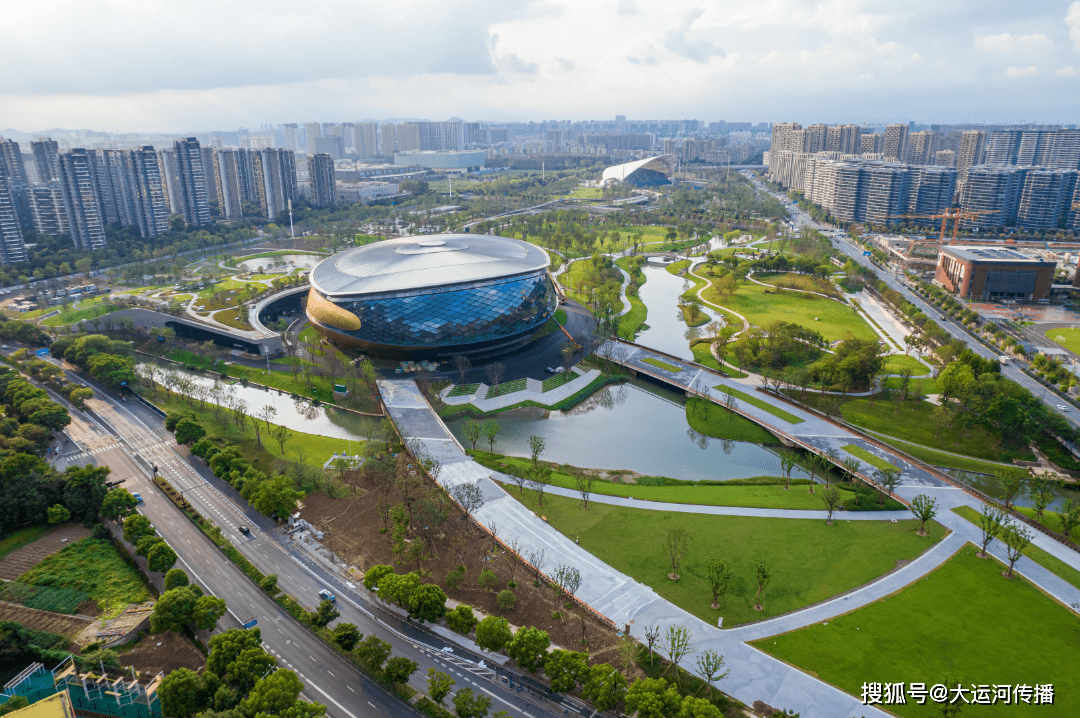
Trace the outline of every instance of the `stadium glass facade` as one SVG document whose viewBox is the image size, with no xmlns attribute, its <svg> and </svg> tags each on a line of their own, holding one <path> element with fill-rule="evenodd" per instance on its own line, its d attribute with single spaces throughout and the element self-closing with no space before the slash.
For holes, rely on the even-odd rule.
<svg viewBox="0 0 1080 718">
<path fill-rule="evenodd" d="M 307 309 L 309 318 L 336 335 L 337 341 L 354 345 L 376 353 L 398 356 L 433 356 L 476 352 L 512 346 L 526 340 L 552 316 L 557 307 L 557 297 L 546 268 L 528 274 L 482 280 L 455 285 L 328 299 L 313 288 L 309 297 Z"/>
</svg>

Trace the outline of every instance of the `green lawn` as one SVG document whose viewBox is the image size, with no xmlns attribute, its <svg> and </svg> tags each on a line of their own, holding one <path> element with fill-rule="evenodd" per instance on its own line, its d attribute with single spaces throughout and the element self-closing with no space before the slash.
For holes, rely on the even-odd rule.
<svg viewBox="0 0 1080 718">
<path fill-rule="evenodd" d="M 905 402 L 898 413 L 895 405 L 878 399 L 871 406 L 869 398 L 851 398 L 841 405 L 840 410 L 843 419 L 859 427 L 928 446 L 933 446 L 952 452 L 990 461 L 1007 462 L 1015 458 L 1031 459 L 1030 450 L 1011 450 L 1001 445 L 1001 437 L 992 435 L 981 426 L 973 425 L 962 431 L 959 426 L 942 428 L 936 433 L 933 412 L 936 407 L 928 402 Z"/>
<path fill-rule="evenodd" d="M 455 385 L 453 389 L 446 395 L 449 397 L 471 395 L 475 393 L 479 386 L 479 384 L 467 384 L 465 385 Z"/>
<path fill-rule="evenodd" d="M 224 439 L 240 446 L 246 455 L 265 473 L 271 473 L 274 459 L 283 457 L 290 461 L 297 461 L 297 449 L 302 447 L 305 453 L 304 463 L 321 469 L 324 463 L 336 452 L 348 451 L 351 445 L 352 453 L 360 453 L 363 442 L 358 440 L 350 441 L 295 431 L 286 443 L 284 457 L 277 442 L 265 431 L 265 423 L 259 421 L 262 428 L 262 447 L 257 446 L 252 426 L 253 418 L 249 418 L 241 434 L 230 420 L 224 429 L 216 420 L 216 415 L 211 406 L 197 401 L 191 403 L 181 400 L 174 394 L 170 400 L 163 400 L 163 391 L 154 397 L 148 397 L 158 406 L 167 411 L 194 411 L 199 416 L 209 438 Z M 257 410 L 256 406 L 248 410 Z"/>
<path fill-rule="evenodd" d="M 1080 588 L 1080 571 L 1033 544 L 1024 549 L 1023 554 L 1043 567 L 1055 574 L 1075 587 Z M 955 507 L 951 510 L 977 526 L 980 521 L 980 512 L 967 505 Z M 1024 514 L 1033 517 L 1033 510 L 1022 510 L 1027 507 L 1016 507 Z M 1060 530 L 1060 525 L 1058 522 L 1058 528 L 1053 530 Z"/>
<path fill-rule="evenodd" d="M 13 531 L 0 539 L 0 558 L 4 557 L 16 550 L 34 542 L 49 532 L 53 527 L 45 525 L 46 526 L 32 526 L 20 528 Z"/>
<path fill-rule="evenodd" d="M 1055 708 L 1036 705 L 980 706 L 963 704 L 961 716 L 1057 716 L 1080 715 L 1080 675 L 1074 669 L 1080 662 L 1080 643 L 1076 639 L 1077 616 L 1021 578 L 1009 580 L 1002 576 L 1003 566 L 996 561 L 976 558 L 976 548 L 969 544 L 933 573 L 885 599 L 845 615 L 800 630 L 754 642 L 754 646 L 858 697 L 864 682 L 919 682 L 931 685 L 943 682 L 946 676 L 966 684 L 1053 684 Z M 918 718 L 940 715 L 940 705 L 915 703 L 909 698 L 908 704 L 884 706 L 903 717 Z"/>
<path fill-rule="evenodd" d="M 318 342 L 320 335 L 315 326 L 309 323 L 300 333 L 298 338 L 301 342 L 308 343 Z"/>
<path fill-rule="evenodd" d="M 619 336 L 628 340 L 633 341 L 643 325 L 645 324 L 647 316 L 647 308 L 638 296 L 637 290 L 632 291 L 628 288 L 626 296 L 630 303 L 631 307 L 629 312 L 621 317 L 619 321 Z M 634 281 L 639 287 L 646 282 L 646 276 L 642 271 L 632 272 L 629 263 L 629 258 L 616 259 L 616 265 L 631 274 Z"/>
<path fill-rule="evenodd" d="M 116 615 L 129 604 L 143 602 L 151 596 L 139 570 L 125 561 L 111 542 L 107 540 L 88 538 L 77 542 L 46 558 L 18 578 L 19 582 L 34 585 L 45 585 L 57 588 L 70 588 L 86 592 L 95 600 L 106 616 Z"/>
<path fill-rule="evenodd" d="M 677 373 L 683 371 L 682 367 L 674 365 L 652 357 L 642 358 L 642 362 L 670 372 Z"/>
<path fill-rule="evenodd" d="M 857 445 L 847 445 L 840 448 L 844 451 L 881 470 L 891 470 L 900 468 Z"/>
<path fill-rule="evenodd" d="M 80 301 L 78 308 L 70 307 L 66 310 L 61 307 L 52 308 L 47 311 L 60 309 L 61 313 L 41 321 L 42 326 L 55 327 L 63 326 L 86 320 L 91 322 L 95 319 L 116 310 L 111 306 L 103 304 L 103 300 L 110 297 L 106 295 Z"/>
<path fill-rule="evenodd" d="M 536 507 L 535 494 L 527 490 L 520 499 L 571 540 L 580 539 L 580 545 L 616 569 L 653 588 L 658 594 L 714 626 L 722 615 L 725 628 L 799 609 L 866 583 L 894 568 L 897 560 L 912 560 L 944 535 L 944 527 L 932 523 L 929 538 L 916 536 L 918 521 L 845 521 L 840 514 L 831 527 L 822 520 L 796 519 L 772 519 L 650 511 L 594 503 L 585 511 L 578 500 L 546 495 L 543 508 Z M 732 575 L 725 608 L 713 611 L 706 576 L 706 560 L 715 557 L 730 563 Z M 686 529 L 690 538 L 677 583 L 666 578 L 671 569 L 663 542 L 670 529 L 677 527 Z M 765 560 L 774 574 L 766 595 L 765 613 L 753 609 L 755 591 L 754 564 L 759 557 Z"/>
<path fill-rule="evenodd" d="M 1002 464 L 987 462 L 937 451 L 906 442 L 900 441 L 892 437 L 872 432 L 867 432 L 883 442 L 934 466 L 991 474 L 1009 467 Z"/>
<path fill-rule="evenodd" d="M 726 307 L 744 316 L 753 324 L 763 327 L 777 321 L 793 322 L 818 332 L 828 341 L 842 340 L 850 334 L 857 338 L 877 341 L 877 334 L 852 308 L 830 299 L 794 291 L 785 291 L 779 294 L 772 289 L 748 282 L 742 282 L 733 295 L 721 297 L 713 287 L 704 290 L 703 297 L 708 301 Z"/>
<path fill-rule="evenodd" d="M 892 374 L 896 374 L 906 367 L 912 370 L 911 376 L 924 376 L 930 374 L 930 369 L 925 365 L 920 362 L 913 356 L 901 354 L 895 354 L 886 357 L 885 366 L 885 373 Z"/>
<path fill-rule="evenodd" d="M 763 410 L 791 424 L 798 424 L 803 422 L 804 420 L 760 398 L 733 388 L 727 385 L 719 385 L 713 388 L 722 392 L 731 394 L 737 399 L 745 402 Z"/>
<path fill-rule="evenodd" d="M 769 444 L 779 444 L 779 440 L 763 427 L 737 413 L 731 412 L 709 400 L 701 399 L 694 401 L 688 400 L 686 408 L 687 423 L 695 430 L 710 437 L 733 440 Z"/>
<path fill-rule="evenodd" d="M 596 199 L 600 199 L 603 197 L 603 193 L 602 189 L 595 187 L 582 187 L 578 186 L 569 196 L 571 198 Z"/>
<path fill-rule="evenodd" d="M 589 290 L 597 287 L 586 279 L 588 275 L 587 269 L 590 262 L 588 258 L 570 264 L 566 271 L 559 275 L 558 280 L 565 290 L 568 296 L 584 304 L 588 304 L 589 298 Z M 613 304 L 613 311 L 617 313 L 622 311 L 623 306 L 621 300 L 617 297 Z M 579 282 L 583 282 L 584 291 L 578 291 Z M 621 287 L 622 278 L 620 273 L 618 283 Z"/>
<path fill-rule="evenodd" d="M 1080 329 L 1066 328 L 1056 328 L 1045 331 L 1045 336 L 1050 340 L 1073 352 L 1080 353 Z"/>
<path fill-rule="evenodd" d="M 722 365 L 713 357 L 709 347 L 709 343 L 702 342 L 691 345 L 695 362 L 733 378 L 743 378 L 747 375 L 730 366 Z"/>
<path fill-rule="evenodd" d="M 565 325 L 567 318 L 567 314 L 565 309 L 560 308 L 555 311 L 554 317 L 555 321 L 561 325 Z"/>
</svg>

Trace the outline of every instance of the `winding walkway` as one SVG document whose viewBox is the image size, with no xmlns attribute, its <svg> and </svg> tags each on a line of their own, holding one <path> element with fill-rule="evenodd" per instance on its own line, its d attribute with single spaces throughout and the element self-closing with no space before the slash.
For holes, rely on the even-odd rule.
<svg viewBox="0 0 1080 718">
<path fill-rule="evenodd" d="M 854 718 L 886 715 L 842 691 L 772 657 L 745 643 L 827 620 L 890 595 L 931 572 L 970 541 L 978 541 L 980 529 L 948 509 L 962 504 L 978 508 L 979 502 L 961 490 L 950 486 L 929 486 L 914 480 L 897 491 L 908 500 L 919 492 L 937 498 L 942 509 L 937 520 L 952 531 L 909 564 L 852 591 L 798 611 L 730 629 L 717 629 L 660 597 L 652 589 L 619 572 L 571 541 L 511 496 L 494 479 L 508 479 L 471 460 L 410 379 L 381 379 L 379 389 L 389 413 L 403 436 L 419 441 L 441 464 L 438 482 L 448 488 L 461 484 L 477 483 L 486 501 L 473 517 L 483 526 L 495 523 L 502 541 L 515 542 L 522 554 L 543 549 L 548 573 L 561 564 L 578 567 L 583 579 L 577 598 L 638 639 L 642 639 L 645 626 L 686 626 L 698 651 L 713 648 L 725 656 L 731 672 L 719 687 L 748 705 L 759 699 L 773 706 L 798 710 L 804 718 Z M 730 515 L 747 515 L 798 520 L 823 520 L 824 512 L 666 504 L 597 495 L 591 500 L 648 509 Z M 1044 591 L 1067 605 L 1080 600 L 1080 591 L 1032 561 L 1022 557 L 1016 569 Z M 1038 534 L 1032 543 L 1073 566 L 1080 567 L 1080 556 Z M 890 520 L 911 517 L 905 512 L 887 512 L 854 520 Z M 1001 543 L 995 541 L 990 552 L 1000 558 L 1005 555 Z M 563 495 L 575 492 L 552 487 L 549 491 Z M 851 521 L 854 514 L 842 513 L 834 518 Z"/>
</svg>

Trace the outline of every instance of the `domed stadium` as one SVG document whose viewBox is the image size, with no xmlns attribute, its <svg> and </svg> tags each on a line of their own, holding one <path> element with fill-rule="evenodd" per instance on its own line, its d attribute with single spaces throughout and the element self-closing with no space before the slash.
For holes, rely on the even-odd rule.
<svg viewBox="0 0 1080 718">
<path fill-rule="evenodd" d="M 306 315 L 313 325 L 336 344 L 358 347 L 369 353 L 390 358 L 426 358 L 464 354 L 492 353 L 519 345 L 533 336 L 556 311 L 558 299 L 548 271 L 549 257 L 542 249 L 519 240 L 487 235 L 456 234 L 393 239 L 351 249 L 322 261 L 311 273 Z"/>
</svg>

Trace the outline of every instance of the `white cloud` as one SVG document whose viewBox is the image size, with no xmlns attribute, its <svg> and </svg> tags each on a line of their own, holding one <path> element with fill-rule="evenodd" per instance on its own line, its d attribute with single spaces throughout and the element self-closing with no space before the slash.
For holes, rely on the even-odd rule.
<svg viewBox="0 0 1080 718">
<path fill-rule="evenodd" d="M 997 35 L 989 35 L 977 37 L 974 42 L 975 49 L 983 52 L 995 54 L 1007 54 L 1021 53 L 1044 54 L 1053 49 L 1053 43 L 1047 35 L 1036 33 L 1020 36 L 1014 36 L 1010 32 Z"/>
<path fill-rule="evenodd" d="M 1080 2 L 1073 2 L 1069 7 L 1065 19 L 1066 24 L 1069 28 L 1069 35 L 1072 40 L 1075 49 L 1080 50 Z"/>
<path fill-rule="evenodd" d="M 1059 77 L 1074 77 L 1080 74 L 1080 70 L 1075 66 L 1066 66 L 1059 69 L 1054 74 Z"/>
<path fill-rule="evenodd" d="M 1035 74 L 1037 69 L 1034 65 L 1030 65 L 1025 67 L 1015 67 L 1011 66 L 1006 69 L 1005 76 L 1011 78 L 1018 78 L 1031 76 Z"/>
<path fill-rule="evenodd" d="M 713 56 L 723 56 L 723 50 L 708 40 L 702 37 L 700 29 L 695 31 L 694 26 L 706 12 L 700 8 L 695 8 L 686 14 L 681 24 L 677 27 L 666 31 L 661 38 L 661 44 L 670 51 L 699 63 L 707 63 Z"/>
</svg>

